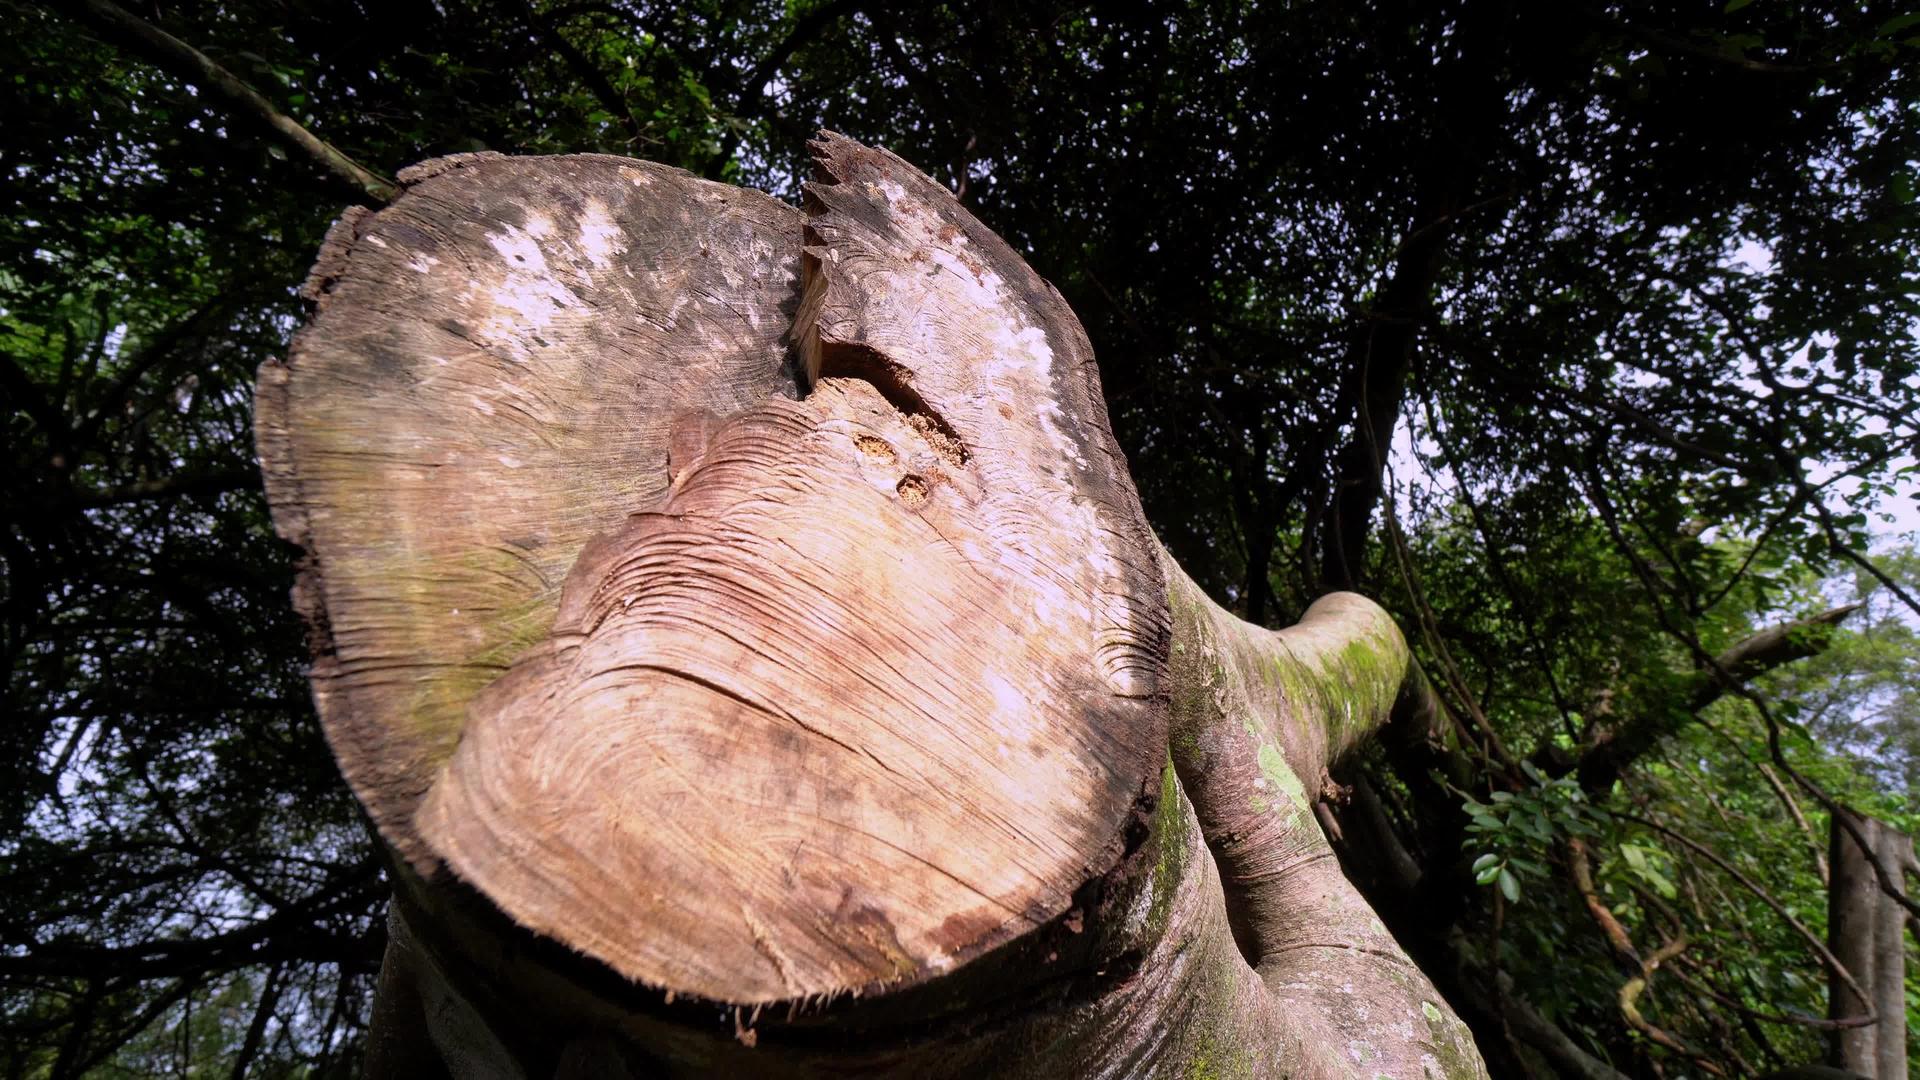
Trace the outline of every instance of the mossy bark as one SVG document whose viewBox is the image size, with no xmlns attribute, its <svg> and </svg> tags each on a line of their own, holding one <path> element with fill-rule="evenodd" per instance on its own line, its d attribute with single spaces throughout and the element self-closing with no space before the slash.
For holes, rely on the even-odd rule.
<svg viewBox="0 0 1920 1080">
<path fill-rule="evenodd" d="M 1171 740 L 1174 763 L 1219 872 L 1222 903 L 1243 963 L 1256 973 L 1289 1040 L 1310 1050 L 1297 1063 L 1303 1075 L 1460 1077 L 1485 1075 L 1471 1035 L 1341 871 L 1311 808 L 1324 787 L 1327 766 L 1388 720 L 1398 702 L 1419 700 L 1423 683 L 1398 630 L 1384 610 L 1359 595 L 1336 592 L 1317 601 L 1296 626 L 1275 633 L 1243 622 L 1218 607 L 1169 558 L 1167 566 L 1175 629 L 1170 675 L 1174 704 Z"/>
</svg>

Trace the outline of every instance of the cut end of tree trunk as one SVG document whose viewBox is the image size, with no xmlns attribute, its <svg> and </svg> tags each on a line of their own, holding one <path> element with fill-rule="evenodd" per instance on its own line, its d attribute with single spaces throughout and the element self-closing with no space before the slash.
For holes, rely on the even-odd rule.
<svg viewBox="0 0 1920 1080">
<path fill-rule="evenodd" d="M 321 262 L 320 311 L 286 366 L 263 371 L 262 445 L 282 529 L 311 555 L 302 591 L 320 637 L 314 684 L 337 756 L 387 839 L 423 870 L 440 861 L 515 920 L 647 986 L 725 1004 L 813 1002 L 917 984 L 1050 923 L 1078 929 L 1096 915 L 1078 907 L 1145 837 L 1166 756 L 1167 603 L 1156 549 L 1109 428 L 1085 336 L 1060 296 L 941 188 L 893 156 L 829 135 L 816 147 L 826 180 L 810 187 L 802 300 L 800 219 L 772 200 L 615 159 L 467 160 L 405 176 L 416 184 L 389 210 L 349 222 Z M 786 347 L 807 358 L 798 398 Z"/>
<path fill-rule="evenodd" d="M 1342 1075 L 1351 1060 L 1393 1075 L 1484 1077 L 1472 1039 L 1340 873 L 1312 810 L 1327 766 L 1421 684 L 1391 619 L 1359 596 L 1326 597 L 1291 631 L 1265 632 L 1221 611 L 1159 551 L 1109 426 L 1088 340 L 1060 295 L 945 190 L 895 156 L 827 133 L 812 145 L 820 170 L 801 210 L 655 166 L 606 158 L 454 157 L 406 171 L 393 206 L 341 222 L 309 283 L 319 311 L 285 363 L 261 371 L 257 429 L 277 526 L 308 555 L 297 595 L 315 630 L 314 690 L 336 757 L 385 838 L 406 860 L 397 891 L 422 928 L 385 1000 L 434 1024 L 465 1000 L 493 1055 L 545 1061 L 610 1039 L 702 1075 L 1151 1073 L 1190 1066 L 1250 1075 Z"/>
</svg>

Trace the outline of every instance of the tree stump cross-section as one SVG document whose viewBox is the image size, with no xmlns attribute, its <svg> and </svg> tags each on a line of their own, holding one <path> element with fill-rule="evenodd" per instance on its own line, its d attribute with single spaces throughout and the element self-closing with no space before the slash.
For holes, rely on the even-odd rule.
<svg viewBox="0 0 1920 1080">
<path fill-rule="evenodd" d="M 391 207 L 342 219 L 307 285 L 317 311 L 284 362 L 261 370 L 257 430 L 277 527 L 307 553 L 296 596 L 314 632 L 314 695 L 335 756 L 394 858 L 399 897 L 374 1059 L 396 1072 L 394 1025 L 426 1028 L 442 1064 L 514 1074 L 1052 1074 L 1483 1075 L 1472 1040 L 1334 867 L 1302 784 L 1423 686 L 1390 619 L 1360 597 L 1331 597 L 1279 635 L 1232 620 L 1180 573 L 1153 538 L 1107 418 L 1091 347 L 1061 296 L 942 188 L 892 154 L 823 133 L 802 208 L 625 158 L 460 156 L 409 169 Z"/>
</svg>

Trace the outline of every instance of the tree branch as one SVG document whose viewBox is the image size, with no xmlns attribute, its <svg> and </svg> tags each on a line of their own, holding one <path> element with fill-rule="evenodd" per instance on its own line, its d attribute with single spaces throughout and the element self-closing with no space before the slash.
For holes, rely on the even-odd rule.
<svg viewBox="0 0 1920 1080">
<path fill-rule="evenodd" d="M 734 95 L 733 109 L 737 118 L 765 115 L 764 89 L 800 46 L 846 15 L 858 10 L 863 0 L 832 0 L 799 17 L 781 41 L 750 70 Z M 742 140 L 742 125 L 729 124 L 728 135 L 707 169 L 707 177 L 717 179 L 725 165 L 732 160 Z"/>
<path fill-rule="evenodd" d="M 142 501 L 166 499 L 183 496 L 218 494 L 233 491 L 253 491 L 261 488 L 261 476 L 256 468 L 238 469 L 188 470 L 157 479 L 136 482 L 108 489 L 82 490 L 44 496 L 37 501 L 43 510 L 71 510 L 107 507 Z"/>
<path fill-rule="evenodd" d="M 1739 685 L 1787 663 L 1818 654 L 1830 644 L 1835 627 L 1864 605 L 1852 602 L 1810 616 L 1760 630 L 1716 655 L 1707 669 L 1693 676 L 1683 713 L 1642 713 L 1615 727 L 1600 731 L 1578 759 L 1546 770 L 1556 776 L 1576 771 L 1585 790 L 1596 793 L 1607 791 L 1632 763 L 1691 718 Z"/>
<path fill-rule="evenodd" d="M 220 321 L 228 312 L 236 294 L 230 290 L 224 290 L 198 305 L 185 316 L 163 327 L 141 343 L 136 352 L 120 355 L 121 369 L 90 407 L 78 427 L 78 442 L 91 442 L 109 418 L 118 412 L 144 377 L 153 369 L 174 355 L 196 335 L 202 340 L 220 328 Z"/>
<path fill-rule="evenodd" d="M 797 49 L 809 38 L 815 36 L 841 17 L 858 9 L 861 0 L 832 0 L 798 18 L 788 33 L 773 50 L 756 65 L 742 85 L 738 107 L 744 110 L 749 102 L 757 102 L 767 84 Z"/>
<path fill-rule="evenodd" d="M 1755 633 L 1718 654 L 1714 661 L 1719 668 L 1742 683 L 1790 662 L 1816 655 L 1826 649 L 1838 624 L 1865 606 L 1862 602 L 1854 602 L 1837 606 L 1808 617 L 1772 626 Z M 1701 683 L 1690 697 L 1689 706 L 1696 712 L 1724 696 L 1728 689 L 1722 681 L 1702 672 Z"/>
<path fill-rule="evenodd" d="M 531 0 L 517 0 L 516 7 L 531 29 L 557 55 L 609 113 L 625 127 L 636 147 L 649 141 L 625 97 L 611 82 L 600 68 L 561 34 L 555 22 L 540 13 Z"/>
<path fill-rule="evenodd" d="M 1592 875 L 1590 861 L 1585 843 L 1577 837 L 1570 837 L 1567 842 L 1568 864 L 1575 887 L 1590 913 L 1619 960 L 1630 969 L 1644 968 L 1645 962 L 1638 952 L 1625 928 L 1598 894 Z"/>
<path fill-rule="evenodd" d="M 1822 887 L 1830 885 L 1830 868 L 1825 854 L 1816 840 L 1809 824 L 1798 802 L 1780 781 L 1771 767 L 1766 762 L 1756 762 L 1756 767 L 1777 797 L 1788 810 L 1808 844 Z"/>
<path fill-rule="evenodd" d="M 280 997 L 284 965 L 274 965 L 269 970 L 251 1021 L 248 1027 L 241 1046 L 235 1057 L 231 1073 L 233 1080 L 245 1080 L 252 1064 L 260 1049 L 266 1028 Z"/>
<path fill-rule="evenodd" d="M 1618 958 L 1633 974 L 1617 991 L 1617 1002 L 1620 1012 L 1630 1025 L 1654 1042 L 1695 1061 L 1702 1070 L 1712 1075 L 1725 1075 L 1724 1071 L 1701 1052 L 1666 1030 L 1646 1019 L 1636 1004 L 1648 987 L 1657 968 L 1685 948 L 1686 940 L 1684 934 L 1675 937 L 1644 958 L 1635 947 L 1629 933 L 1597 891 L 1586 844 L 1577 836 L 1567 840 L 1568 864 L 1575 887 Z"/>
<path fill-rule="evenodd" d="M 109 0 L 81 0 L 77 6 L 65 9 L 104 37 L 137 53 L 168 73 L 184 79 L 226 102 L 234 111 L 257 124 L 363 194 L 384 203 L 399 192 L 395 183 L 369 170 L 276 109 L 267 99 L 206 55 Z"/>
<path fill-rule="evenodd" d="M 370 857 L 343 869 L 308 897 L 267 917 L 226 932 L 203 937 L 152 940 L 124 946 L 79 947 L 50 943 L 0 957 L 0 976 L 45 975 L 62 977 L 135 978 L 187 977 L 199 973 L 235 968 L 269 959 L 283 960 L 322 955 L 334 960 L 345 954 L 336 936 L 318 928 L 320 920 L 344 914 L 377 900 L 388 891 L 377 859 Z"/>
<path fill-rule="evenodd" d="M 1641 973 L 1623 984 L 1618 993 L 1619 1008 L 1630 1024 L 1652 1041 L 1683 1056 L 1693 1059 L 1701 1070 L 1711 1075 L 1722 1076 L 1727 1074 L 1703 1052 L 1689 1045 L 1671 1033 L 1645 1019 L 1636 1003 L 1650 985 L 1653 972 L 1663 963 L 1678 955 L 1687 945 L 1685 937 L 1681 935 L 1660 946 L 1643 964 Z"/>
<path fill-rule="evenodd" d="M 1374 602 L 1347 592 L 1318 598 L 1295 626 L 1277 632 L 1254 626 L 1222 610 L 1163 553 L 1174 626 L 1169 676 L 1172 763 L 1217 868 L 1226 920 L 1246 962 L 1304 1031 L 1332 1023 L 1318 1003 L 1298 995 L 1304 979 L 1376 980 L 1381 956 L 1397 962 L 1404 954 L 1340 869 L 1311 810 L 1329 765 L 1379 729 L 1422 678 L 1393 619 Z M 1409 964 L 1405 979 L 1379 983 L 1367 992 L 1376 1015 L 1427 1019 L 1427 1037 L 1446 1045 L 1462 1037 L 1465 1029 L 1421 1005 L 1439 995 Z"/>
</svg>

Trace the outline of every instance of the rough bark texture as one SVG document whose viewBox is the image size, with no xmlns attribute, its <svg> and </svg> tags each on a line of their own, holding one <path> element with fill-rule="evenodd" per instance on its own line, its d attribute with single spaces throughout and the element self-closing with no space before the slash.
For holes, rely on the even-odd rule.
<svg viewBox="0 0 1920 1080">
<path fill-rule="evenodd" d="M 1386 722 L 1407 683 L 1421 681 L 1398 629 L 1379 606 L 1353 593 L 1333 593 L 1313 603 L 1298 625 L 1275 633 L 1234 618 L 1209 600 L 1169 559 L 1170 586 L 1175 606 L 1172 757 L 1222 877 L 1222 902 L 1244 963 L 1252 967 L 1273 1007 L 1282 1040 L 1300 1048 L 1299 1057 L 1267 1056 L 1255 1076 L 1289 1063 L 1308 1075 L 1468 1076 L 1482 1073 L 1471 1036 L 1342 872 L 1312 812 L 1330 763 Z"/>
<path fill-rule="evenodd" d="M 1908 1075 L 1906 974 L 1905 911 L 1891 898 L 1881 895 L 1875 922 L 1875 964 L 1873 989 L 1876 1010 L 1882 1019 L 1876 1026 L 1875 1075 L 1879 1080 L 1906 1080 Z M 1882 825 L 1879 855 L 1893 867 L 1900 866 L 1899 855 L 1912 856 L 1912 840 Z M 1895 868 L 1893 875 L 1896 881 L 1900 879 L 1900 872 Z"/>
<path fill-rule="evenodd" d="M 409 171 L 394 206 L 336 228 L 310 287 L 319 309 L 286 364 L 263 368 L 258 429 L 277 524 L 309 554 L 298 595 L 315 628 L 314 688 L 337 758 L 398 860 L 392 946 L 376 1012 L 375 1072 L 412 1072 L 424 1044 L 453 1075 L 1484 1076 L 1469 1034 L 1342 877 L 1310 810 L 1328 763 L 1378 725 L 1420 679 L 1385 613 L 1352 594 L 1323 598 L 1300 626 L 1275 634 L 1238 622 L 1210 603 L 1158 548 L 1108 426 L 1090 347 L 1059 294 L 943 190 L 893 155 L 827 135 L 804 212 L 653 165 L 607 158 L 453 158 Z"/>
</svg>

